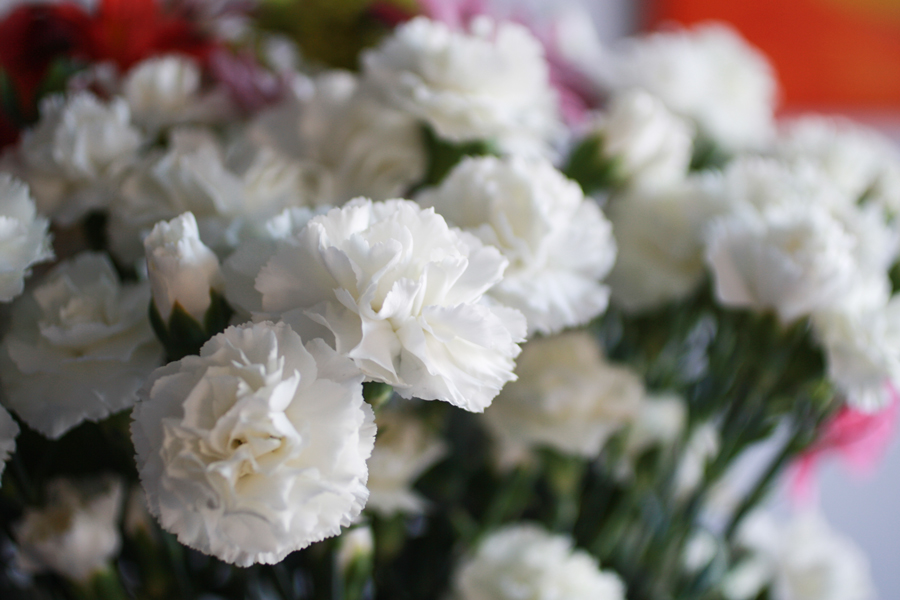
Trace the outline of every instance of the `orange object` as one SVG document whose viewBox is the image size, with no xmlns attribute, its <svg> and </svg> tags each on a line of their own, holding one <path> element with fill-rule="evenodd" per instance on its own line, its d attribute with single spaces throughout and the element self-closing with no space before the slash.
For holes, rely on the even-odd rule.
<svg viewBox="0 0 900 600">
<path fill-rule="evenodd" d="M 723 20 L 732 24 L 751 42 L 768 55 L 776 67 L 783 90 L 783 103 L 788 108 L 812 107 L 834 109 L 900 109 L 900 0 L 651 0 L 649 24 L 652 29 L 673 21 L 687 25 L 710 20 Z"/>
</svg>

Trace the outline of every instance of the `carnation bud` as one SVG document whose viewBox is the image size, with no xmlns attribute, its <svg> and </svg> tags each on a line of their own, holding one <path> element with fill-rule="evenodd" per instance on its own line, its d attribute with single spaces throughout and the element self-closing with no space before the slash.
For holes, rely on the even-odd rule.
<svg viewBox="0 0 900 600">
<path fill-rule="evenodd" d="M 200 239 L 197 223 L 192 213 L 187 212 L 172 220 L 158 222 L 144 242 L 152 294 L 151 321 L 171 360 L 177 360 L 188 354 L 196 354 L 205 341 L 226 327 L 232 312 L 223 297 L 224 281 L 217 256 Z"/>
<path fill-rule="evenodd" d="M 338 551 L 337 559 L 338 565 L 342 572 L 345 572 L 352 567 L 354 562 L 359 561 L 370 561 L 374 546 L 374 540 L 372 531 L 370 527 L 366 525 L 362 525 L 346 531 L 340 538 L 340 547 Z"/>
<path fill-rule="evenodd" d="M 211 303 L 210 290 L 222 291 L 224 282 L 220 271 L 218 257 L 200 240 L 198 227 L 194 215 L 188 211 L 172 220 L 158 222 L 144 241 L 154 304 L 163 320 L 167 322 L 176 302 L 192 317 L 201 323 Z"/>
<path fill-rule="evenodd" d="M 372 586 L 372 576 L 374 540 L 371 528 L 366 525 L 361 525 L 343 533 L 340 539 L 340 544 L 337 555 L 337 563 L 343 578 L 343 598 L 361 598 L 370 596 L 365 591 Z"/>
</svg>

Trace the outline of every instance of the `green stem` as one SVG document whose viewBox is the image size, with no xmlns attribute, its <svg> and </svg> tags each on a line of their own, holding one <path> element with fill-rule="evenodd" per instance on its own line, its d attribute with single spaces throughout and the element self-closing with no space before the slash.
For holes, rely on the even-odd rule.
<svg viewBox="0 0 900 600">
<path fill-rule="evenodd" d="M 492 499 L 485 513 L 480 529 L 479 536 L 487 532 L 505 522 L 518 516 L 527 505 L 531 498 L 532 489 L 539 469 L 526 466 L 520 466 L 510 475 L 506 479 Z"/>
</svg>

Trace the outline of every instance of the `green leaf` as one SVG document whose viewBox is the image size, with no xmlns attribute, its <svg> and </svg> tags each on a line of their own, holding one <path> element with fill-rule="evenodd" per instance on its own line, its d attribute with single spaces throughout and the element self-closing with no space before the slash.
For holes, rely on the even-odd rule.
<svg viewBox="0 0 900 600">
<path fill-rule="evenodd" d="M 607 159 L 603 154 L 603 146 L 604 142 L 601 136 L 594 135 L 586 138 L 574 148 L 563 171 L 566 176 L 575 181 L 581 186 L 585 194 L 592 194 L 617 185 L 616 166 L 616 161 Z"/>
<path fill-rule="evenodd" d="M 170 344 L 167 350 L 170 360 L 179 360 L 185 356 L 199 354 L 200 349 L 210 337 L 204 327 L 176 301 L 172 309 L 168 324 L 168 328 Z"/>
<path fill-rule="evenodd" d="M 229 305 L 222 294 L 216 291 L 211 289 L 210 292 L 211 303 L 204 316 L 204 327 L 207 334 L 211 337 L 223 331 L 228 327 L 230 320 L 234 313 L 233 309 Z"/>
<path fill-rule="evenodd" d="M 729 155 L 713 142 L 702 137 L 695 140 L 692 160 L 690 166 L 690 171 L 697 171 L 715 169 L 721 169 L 729 160 Z"/>
<path fill-rule="evenodd" d="M 393 389 L 391 385 L 385 383 L 375 382 L 367 382 L 363 384 L 363 394 L 365 401 L 371 405 L 374 410 L 378 410 L 382 406 L 390 400 L 393 394 Z"/>
<path fill-rule="evenodd" d="M 428 153 L 428 168 L 424 180 L 416 186 L 415 190 L 440 184 L 450 171 L 467 156 L 479 156 L 498 155 L 499 151 L 493 143 L 487 140 L 478 140 L 469 142 L 457 143 L 451 142 L 441 138 L 427 125 L 422 128 L 425 143 Z"/>
<path fill-rule="evenodd" d="M 210 305 L 205 314 L 202 325 L 176 301 L 173 307 L 167 325 L 163 320 L 154 302 L 150 301 L 150 322 L 158 338 L 165 348 L 168 361 L 175 361 L 189 355 L 197 355 L 204 344 L 212 337 L 226 329 L 234 312 L 222 294 L 210 289 Z"/>
<path fill-rule="evenodd" d="M 152 298 L 149 304 L 149 317 L 151 325 L 157 337 L 168 353 L 168 349 L 171 343 L 169 336 L 168 329 L 161 316 Z"/>
</svg>

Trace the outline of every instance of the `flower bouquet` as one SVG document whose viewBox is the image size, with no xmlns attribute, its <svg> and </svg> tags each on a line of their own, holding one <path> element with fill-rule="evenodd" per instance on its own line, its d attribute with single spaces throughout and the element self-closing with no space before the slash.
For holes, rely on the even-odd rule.
<svg viewBox="0 0 900 600">
<path fill-rule="evenodd" d="M 900 157 L 888 140 L 852 122 L 814 116 L 775 121 L 775 77 L 766 59 L 724 25 L 658 32 L 604 48 L 581 17 L 543 23 L 508 17 L 478 0 L 454 2 L 103 0 L 85 4 L 16 2 L 0 14 L 0 253 L 4 325 L 0 354 L 0 465 L 0 596 L 7 598 L 399 599 L 866 600 L 873 594 L 864 556 L 813 513 L 782 525 L 758 509 L 788 466 L 804 476 L 828 452 L 871 450 L 889 434 L 900 373 L 900 222 Z M 740 466 L 754 452 L 763 456 L 754 470 Z"/>
</svg>

